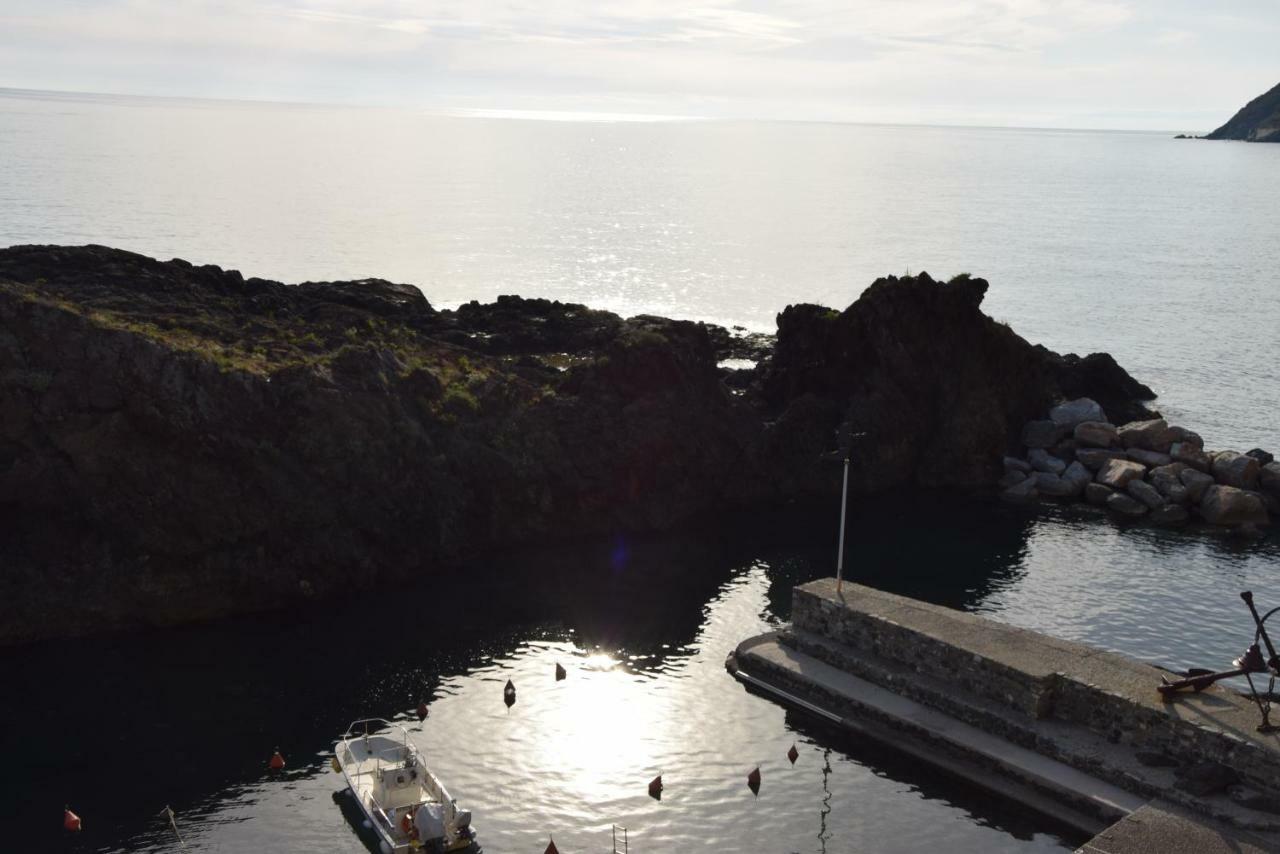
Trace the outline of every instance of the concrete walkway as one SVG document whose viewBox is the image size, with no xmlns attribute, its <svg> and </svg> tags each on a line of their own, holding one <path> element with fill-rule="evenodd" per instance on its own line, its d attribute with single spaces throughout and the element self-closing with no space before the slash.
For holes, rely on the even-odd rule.
<svg viewBox="0 0 1280 854">
<path fill-rule="evenodd" d="M 1274 844 L 1247 832 L 1208 822 L 1166 802 L 1155 802 L 1140 809 L 1101 833 L 1077 850 L 1076 854 L 1192 854 L 1260 854 L 1276 851 Z"/>
</svg>

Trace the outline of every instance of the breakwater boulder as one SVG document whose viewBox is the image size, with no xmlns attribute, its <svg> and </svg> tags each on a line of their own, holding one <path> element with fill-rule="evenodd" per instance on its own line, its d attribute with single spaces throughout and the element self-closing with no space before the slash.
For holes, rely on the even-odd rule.
<svg viewBox="0 0 1280 854">
<path fill-rule="evenodd" d="M 1112 425 L 1099 404 L 1090 399 L 1080 399 L 1053 406 L 1047 419 L 1028 421 L 1022 430 L 1023 454 L 1001 458 L 1005 476 L 1000 482 L 1005 500 L 1025 504 L 1042 497 L 1050 499 L 1082 498 L 1090 504 L 1106 507 L 1123 518 L 1145 518 L 1159 525 L 1176 526 L 1194 518 L 1249 534 L 1269 524 L 1280 509 L 1280 468 L 1269 453 L 1259 448 L 1243 454 L 1230 450 L 1207 452 L 1199 434 L 1156 417 Z M 1028 476 L 1027 472 L 1072 472 L 1083 481 L 1078 489 L 1068 489 L 1055 480 L 1039 480 L 1043 475 Z M 1061 431 L 1077 415 L 1090 417 L 1076 422 L 1069 441 Z M 1048 425 L 1057 425 L 1061 430 L 1050 435 Z"/>
</svg>

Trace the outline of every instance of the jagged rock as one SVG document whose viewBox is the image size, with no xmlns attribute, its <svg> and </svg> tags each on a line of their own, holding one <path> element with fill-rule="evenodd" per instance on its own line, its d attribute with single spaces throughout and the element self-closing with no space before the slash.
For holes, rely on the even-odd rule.
<svg viewBox="0 0 1280 854">
<path fill-rule="evenodd" d="M 1274 455 L 1260 448 L 1255 448 L 1246 452 L 1246 455 L 1255 459 L 1259 462 L 1260 466 L 1264 466 L 1274 461 Z"/>
<path fill-rule="evenodd" d="M 1259 497 L 1237 487 L 1214 484 L 1206 489 L 1200 503 L 1200 512 L 1202 517 L 1211 524 L 1236 526 L 1245 524 L 1263 526 L 1269 524 L 1269 518 L 1266 508 Z"/>
<path fill-rule="evenodd" d="M 1164 496 L 1152 485 L 1142 480 L 1134 479 L 1128 482 L 1125 487 L 1128 494 L 1139 500 L 1152 509 L 1162 506 L 1166 503 Z"/>
<path fill-rule="evenodd" d="M 1084 494 L 1087 501 L 1091 504 L 1100 506 L 1106 504 L 1108 500 L 1115 492 L 1110 487 L 1097 483 L 1090 483 L 1085 486 Z"/>
<path fill-rule="evenodd" d="M 1078 495 L 1084 490 L 1085 486 L 1093 481 L 1093 475 L 1080 461 L 1075 461 L 1070 464 L 1061 476 L 1062 480 L 1072 485 L 1073 489 L 1073 495 Z"/>
<path fill-rule="evenodd" d="M 1056 406 L 1049 412 L 1049 418 L 1053 423 L 1072 430 L 1078 425 L 1085 422 L 1107 422 L 1106 414 L 1098 403 L 1091 399 L 1082 397 Z"/>
<path fill-rule="evenodd" d="M 1150 471 L 1147 477 L 1150 483 L 1163 495 L 1167 497 L 1170 489 L 1175 486 L 1182 487 L 1180 476 L 1182 471 L 1186 468 L 1185 464 L 1179 463 L 1172 463 L 1154 468 Z"/>
<path fill-rule="evenodd" d="M 1028 461 L 1036 471 L 1054 474 L 1060 474 L 1066 469 L 1067 464 L 1061 460 L 1051 455 L 1043 449 L 1033 448 L 1028 453 Z"/>
<path fill-rule="evenodd" d="M 1078 445 L 1097 448 L 1110 448 L 1119 444 L 1118 432 L 1115 426 L 1103 421 L 1087 421 L 1076 425 L 1073 434 Z"/>
<path fill-rule="evenodd" d="M 1035 500 L 1038 496 L 1036 477 L 1031 476 L 1026 478 L 1021 482 L 1006 489 L 1001 493 L 1001 497 L 1006 501 L 1013 503 L 1024 504 Z"/>
<path fill-rule="evenodd" d="M 1190 500 L 1194 503 L 1199 503 L 1207 489 L 1214 484 L 1214 479 L 1209 475 L 1192 468 L 1185 468 L 1179 475 L 1181 481 L 1187 488 Z"/>
<path fill-rule="evenodd" d="M 1185 507 L 1172 503 L 1153 508 L 1149 518 L 1155 524 L 1169 527 L 1180 525 L 1188 521 L 1189 513 Z"/>
<path fill-rule="evenodd" d="M 1022 444 L 1029 449 L 1050 449 L 1069 432 L 1069 428 L 1044 419 L 1043 421 L 1030 421 L 1024 426 L 1022 434 Z"/>
<path fill-rule="evenodd" d="M 1077 495 L 1079 491 L 1074 483 L 1066 481 L 1055 474 L 1044 472 L 1039 472 L 1034 475 L 1038 492 L 1043 495 L 1055 497 L 1071 497 Z"/>
<path fill-rule="evenodd" d="M 1280 462 L 1271 462 L 1261 467 L 1259 481 L 1260 489 L 1274 496 L 1280 497 Z"/>
<path fill-rule="evenodd" d="M 1127 459 L 1126 454 L 1123 450 L 1115 449 L 1089 448 L 1077 448 L 1075 455 L 1077 460 L 1093 471 L 1098 471 L 1109 459 Z"/>
<path fill-rule="evenodd" d="M 1004 468 L 1006 472 L 1020 472 L 1024 474 L 1030 473 L 1033 470 L 1031 464 L 1023 460 L 1015 457 L 1005 456 L 1002 461 Z"/>
<path fill-rule="evenodd" d="M 1106 508 L 1120 515 L 1133 518 L 1140 517 L 1147 513 L 1149 508 L 1139 501 L 1127 495 L 1116 492 L 1106 498 Z"/>
<path fill-rule="evenodd" d="M 1176 442 L 1171 445 L 1170 455 L 1173 460 L 1180 462 L 1206 473 L 1211 470 L 1212 460 L 1203 450 L 1201 446 L 1188 442 Z"/>
<path fill-rule="evenodd" d="M 1003 475 L 998 482 L 998 486 L 1002 489 L 1007 489 L 1019 483 L 1028 478 L 1028 474 L 1017 470 L 1010 470 Z"/>
<path fill-rule="evenodd" d="M 1121 444 L 1126 448 L 1139 448 L 1164 453 L 1168 451 L 1172 440 L 1167 434 L 1168 424 L 1162 419 L 1149 420 L 1130 422 L 1121 426 L 1117 430 Z"/>
<path fill-rule="evenodd" d="M 1230 450 L 1219 452 L 1213 456 L 1212 473 L 1218 483 L 1247 490 L 1256 488 L 1259 480 L 1260 466 L 1257 459 Z"/>
<path fill-rule="evenodd" d="M 1098 472 L 1096 476 L 1097 482 L 1117 490 L 1124 489 L 1129 482 L 1135 479 L 1142 479 L 1147 469 L 1141 464 L 1133 461 L 1113 459 L 1107 461 Z"/>
<path fill-rule="evenodd" d="M 1172 457 L 1167 454 L 1146 450 L 1139 448 L 1129 448 L 1126 453 L 1129 459 L 1130 459 L 1152 468 L 1165 466 L 1173 462 Z"/>
<path fill-rule="evenodd" d="M 1058 356 L 1045 351 L 1048 363 L 1056 372 L 1057 383 L 1064 398 L 1087 397 L 1096 401 L 1118 423 L 1156 417 L 1153 413 L 1139 402 L 1154 400 L 1156 396 L 1151 389 L 1133 378 L 1107 353 L 1094 353 L 1082 358 L 1074 354 Z"/>
</svg>

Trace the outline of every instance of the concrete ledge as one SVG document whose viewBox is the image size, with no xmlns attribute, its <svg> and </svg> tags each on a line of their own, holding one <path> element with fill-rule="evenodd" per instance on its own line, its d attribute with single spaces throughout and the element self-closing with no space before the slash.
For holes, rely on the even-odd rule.
<svg viewBox="0 0 1280 854">
<path fill-rule="evenodd" d="M 1250 833 L 1215 823 L 1210 824 L 1172 804 L 1157 802 L 1143 807 L 1099 834 L 1077 850 L 1076 854 L 1204 854 L 1260 854 L 1276 851 L 1274 843 Z"/>
</svg>

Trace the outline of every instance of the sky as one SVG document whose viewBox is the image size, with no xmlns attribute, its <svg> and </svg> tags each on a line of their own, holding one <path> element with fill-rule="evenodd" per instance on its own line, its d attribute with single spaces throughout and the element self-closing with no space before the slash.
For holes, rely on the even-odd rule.
<svg viewBox="0 0 1280 854">
<path fill-rule="evenodd" d="M 456 111 L 514 111 L 901 123 L 1208 131 L 1227 120 L 1242 104 L 1280 82 L 1280 2 L 1269 0 L 680 0 L 224 0 L 0 0 L 0 88 L 408 107 Z"/>
</svg>

